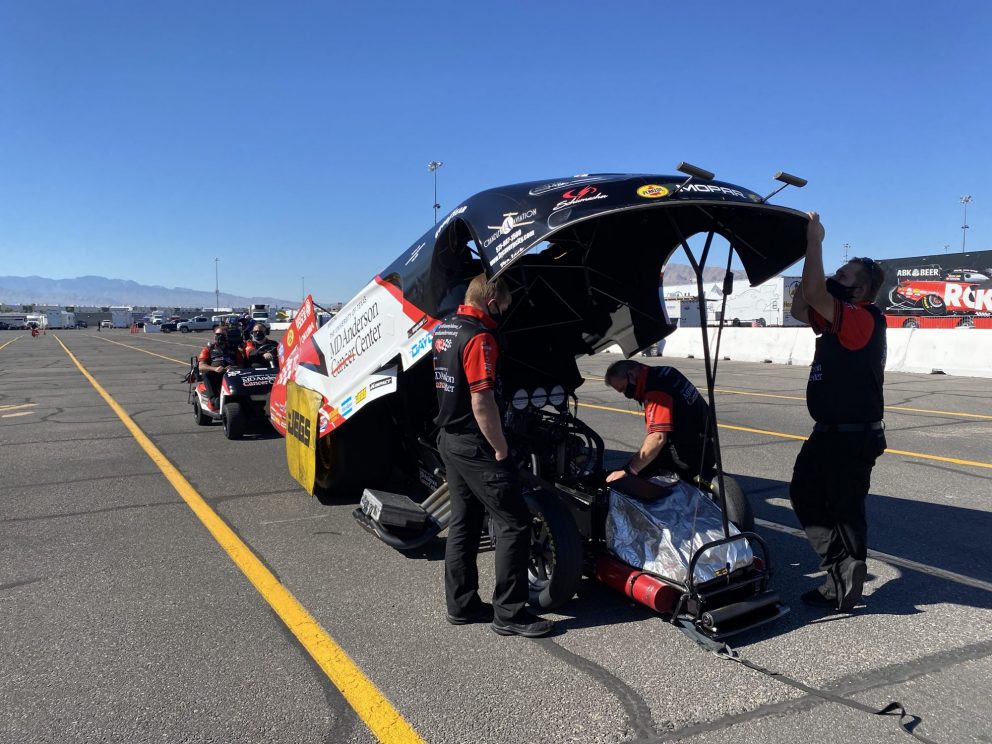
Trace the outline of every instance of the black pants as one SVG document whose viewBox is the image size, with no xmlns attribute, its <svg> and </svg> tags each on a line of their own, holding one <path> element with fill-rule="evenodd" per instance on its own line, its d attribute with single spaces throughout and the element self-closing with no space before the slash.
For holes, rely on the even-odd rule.
<svg viewBox="0 0 992 744">
<path fill-rule="evenodd" d="M 495 547 L 495 584 L 492 601 L 495 617 L 508 622 L 522 611 L 528 599 L 528 570 L 531 515 L 522 497 L 518 473 L 496 462 L 492 449 L 481 433 L 455 434 L 442 431 L 439 438 L 439 450 L 446 469 L 451 505 L 445 559 L 445 583 L 447 610 L 451 615 L 464 615 L 478 600 L 478 574 L 476 561 L 485 511 L 489 512 Z"/>
<path fill-rule="evenodd" d="M 796 460 L 790 490 L 790 496 L 793 508 L 813 548 L 821 558 L 821 565 L 834 579 L 852 560 L 865 561 L 867 554 L 867 525 L 865 511 L 865 500 L 870 487 L 870 474 L 877 458 L 887 448 L 883 430 L 861 432 L 814 432 L 804 444 Z"/>
<path fill-rule="evenodd" d="M 220 394 L 223 373 L 211 370 L 207 371 L 200 371 L 204 382 L 208 397 L 212 399 L 219 398 Z"/>
</svg>

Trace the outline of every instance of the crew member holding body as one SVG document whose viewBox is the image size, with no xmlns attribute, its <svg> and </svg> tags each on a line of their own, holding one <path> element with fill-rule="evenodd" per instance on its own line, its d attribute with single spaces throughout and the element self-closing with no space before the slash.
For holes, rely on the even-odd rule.
<svg viewBox="0 0 992 744">
<path fill-rule="evenodd" d="M 867 526 L 864 503 L 870 487 L 870 475 L 876 460 L 886 448 L 883 419 L 883 377 L 886 349 L 886 321 L 874 302 L 885 272 L 870 258 L 854 258 L 843 266 L 830 278 L 825 278 L 822 257 L 823 228 L 816 212 L 810 212 L 807 233 L 807 249 L 800 292 L 794 297 L 791 313 L 796 319 L 808 323 L 818 335 L 806 393 L 808 409 L 816 424 L 796 459 L 790 492 L 793 508 L 828 575 L 825 584 L 802 595 L 803 602 L 813 606 L 850 611 L 859 603 L 867 570 Z"/>
<path fill-rule="evenodd" d="M 215 411 L 218 406 L 222 375 L 231 366 L 244 366 L 244 357 L 240 346 L 230 341 L 227 324 L 221 324 L 215 328 L 214 340 L 201 351 L 198 358 L 198 368 L 204 380 L 210 400 L 209 403 Z"/>
<path fill-rule="evenodd" d="M 692 481 L 698 478 L 708 483 L 715 473 L 715 459 L 711 433 L 707 432 L 710 424 L 709 406 L 694 385 L 677 369 L 667 366 L 652 367 L 632 360 L 620 360 L 610 365 L 605 374 L 605 383 L 626 397 L 643 403 L 647 433 L 641 447 L 622 470 L 613 471 L 607 475 L 607 482 L 612 482 L 628 475 L 649 477 L 663 470 L 675 472 L 684 480 Z"/>
<path fill-rule="evenodd" d="M 435 422 L 440 428 L 438 447 L 445 466 L 451 504 L 445 559 L 445 585 L 448 622 L 456 625 L 490 621 L 496 634 L 539 637 L 551 631 L 553 622 L 533 616 L 525 608 L 529 593 L 527 572 L 529 559 L 531 515 L 521 493 L 519 474 L 510 458 L 496 395 L 498 385 L 496 373 L 499 351 L 494 333 L 499 316 L 508 309 L 512 297 L 501 279 L 491 283 L 483 273 L 471 280 L 462 305 L 435 330 L 433 337 L 435 377 L 439 409 Z M 482 601 L 478 593 L 477 555 L 485 511 L 489 512 L 495 547 L 495 582 L 492 607 Z"/>
</svg>

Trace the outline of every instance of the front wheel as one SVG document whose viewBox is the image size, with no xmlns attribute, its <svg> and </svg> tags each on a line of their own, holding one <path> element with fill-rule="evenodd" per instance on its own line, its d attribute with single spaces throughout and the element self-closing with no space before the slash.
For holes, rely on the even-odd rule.
<svg viewBox="0 0 992 744">
<path fill-rule="evenodd" d="M 224 403 L 222 417 L 225 435 L 229 440 L 237 440 L 243 438 L 245 431 L 245 414 L 240 403 L 232 401 Z"/>
<path fill-rule="evenodd" d="M 190 331 L 190 329 L 189 328 L 184 326 L 185 327 L 180 327 L 179 329 L 181 333 L 189 333 Z"/>
<path fill-rule="evenodd" d="M 934 294 L 930 294 L 923 297 L 920 303 L 927 314 L 932 315 L 942 315 L 945 311 L 945 304 L 943 300 L 939 295 Z"/>
<path fill-rule="evenodd" d="M 543 610 L 553 609 L 565 604 L 575 595 L 582 575 L 584 552 L 581 538 L 571 514 L 555 495 L 542 491 L 527 492 L 524 497 L 531 514 L 531 551 L 528 575 L 530 605 Z"/>
<path fill-rule="evenodd" d="M 726 489 L 726 501 L 727 519 L 744 532 L 753 532 L 755 528 L 755 521 L 752 509 L 747 496 L 736 479 L 724 473 L 724 482 Z M 713 499 L 719 505 L 719 481 L 715 478 L 711 485 Z"/>
<path fill-rule="evenodd" d="M 919 328 L 919 321 L 915 318 L 908 318 L 902 322 L 902 328 Z"/>
</svg>

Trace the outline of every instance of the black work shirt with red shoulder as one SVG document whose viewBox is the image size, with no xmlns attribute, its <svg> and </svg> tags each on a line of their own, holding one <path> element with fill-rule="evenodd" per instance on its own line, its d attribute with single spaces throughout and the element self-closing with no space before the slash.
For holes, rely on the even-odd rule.
<svg viewBox="0 0 992 744">
<path fill-rule="evenodd" d="M 210 366 L 216 366 L 220 364 L 227 366 L 243 366 L 245 358 L 240 348 L 236 348 L 232 350 L 227 346 L 222 348 L 215 342 L 210 342 L 207 346 L 202 349 L 198 357 L 198 362 L 207 364 Z"/>
<path fill-rule="evenodd" d="M 639 371 L 634 397 L 644 404 L 645 424 L 648 433 L 667 433 L 669 440 L 679 452 L 686 453 L 700 449 L 709 414 L 709 406 L 694 385 L 677 369 L 666 366 L 644 367 Z"/>
<path fill-rule="evenodd" d="M 810 415 L 816 422 L 826 424 L 871 423 L 883 420 L 883 386 L 886 351 L 886 324 L 883 314 L 874 304 L 867 302 L 850 303 L 834 298 L 833 322 L 829 322 L 813 309 L 809 308 L 809 324 L 818 335 L 807 388 L 807 404 Z"/>
<path fill-rule="evenodd" d="M 471 406 L 471 394 L 491 390 L 496 391 L 498 386 L 496 372 L 499 352 L 496 340 L 492 332 L 496 327 L 495 323 L 483 310 L 462 304 L 455 314 L 444 321 L 435 329 L 432 343 L 436 387 L 439 409 L 435 424 L 450 432 L 479 431 Z"/>
</svg>

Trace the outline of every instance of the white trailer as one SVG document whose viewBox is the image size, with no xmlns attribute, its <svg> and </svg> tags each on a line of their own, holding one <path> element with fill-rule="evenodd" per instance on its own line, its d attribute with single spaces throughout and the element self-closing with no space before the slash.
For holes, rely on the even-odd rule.
<svg viewBox="0 0 992 744">
<path fill-rule="evenodd" d="M 792 298 L 799 285 L 800 276 L 779 276 L 754 287 L 749 287 L 742 280 L 735 281 L 733 293 L 728 296 L 723 316 L 727 325 L 736 326 L 797 326 L 802 324 L 791 316 Z M 695 285 L 675 285 L 664 289 L 666 306 L 670 317 L 679 317 L 690 311 L 689 306 L 695 304 L 698 293 Z M 705 284 L 704 289 L 707 305 L 708 325 L 719 323 L 723 298 L 721 284 Z M 680 321 L 680 325 L 699 324 L 698 312 L 693 318 Z"/>
<path fill-rule="evenodd" d="M 115 306 L 110 307 L 111 319 L 111 327 L 116 328 L 130 328 L 134 321 L 133 307 L 129 306 Z"/>
<path fill-rule="evenodd" d="M 75 328 L 75 317 L 74 313 L 63 310 L 46 310 L 43 316 L 43 327 L 50 329 L 62 329 Z"/>
</svg>

